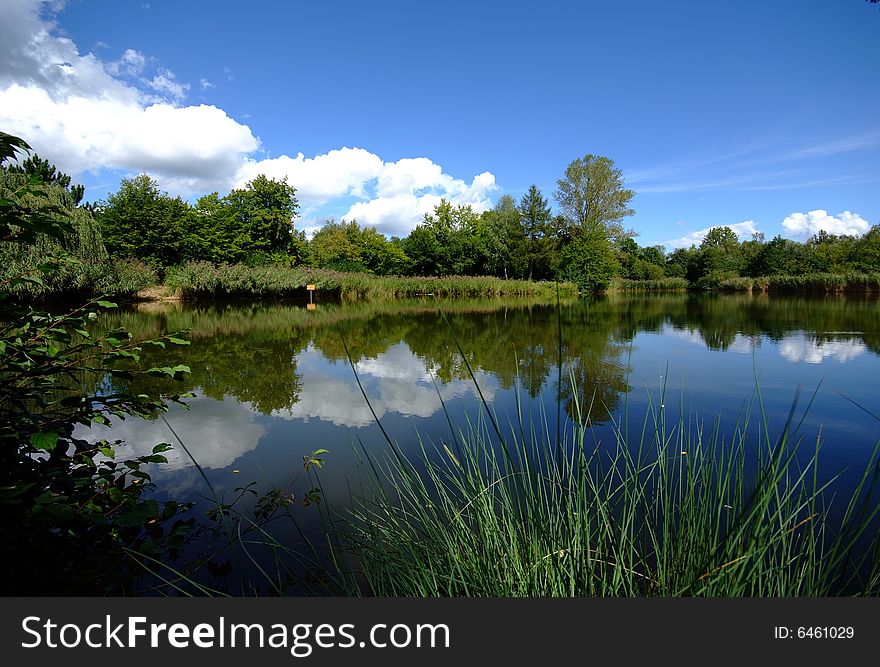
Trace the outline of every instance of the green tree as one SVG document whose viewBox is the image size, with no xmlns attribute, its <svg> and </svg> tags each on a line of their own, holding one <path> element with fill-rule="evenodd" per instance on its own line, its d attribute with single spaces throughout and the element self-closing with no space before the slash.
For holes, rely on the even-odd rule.
<svg viewBox="0 0 880 667">
<path fill-rule="evenodd" d="M 503 195 L 492 209 L 481 214 L 478 233 L 481 237 L 481 244 L 486 254 L 486 267 L 489 273 L 506 279 L 512 277 L 517 278 L 522 276 L 526 259 L 525 247 L 527 240 L 520 222 L 520 215 L 515 201 L 510 195 Z"/>
<path fill-rule="evenodd" d="M 487 256 L 486 250 L 478 233 L 479 217 L 470 206 L 460 205 L 456 206 L 444 199 L 437 205 L 432 213 L 425 214 L 423 222 L 412 231 L 403 247 L 406 254 L 412 261 L 411 270 L 418 275 L 471 275 L 480 274 L 485 271 Z"/>
<path fill-rule="evenodd" d="M 563 248 L 559 270 L 559 279 L 576 283 L 582 294 L 606 291 L 615 276 L 619 275 L 620 267 L 611 242 L 602 231 L 580 232 L 572 241 Z"/>
<path fill-rule="evenodd" d="M 349 228 L 353 225 L 356 229 L 357 223 L 338 222 L 329 218 L 322 227 L 315 233 L 310 242 L 310 257 L 313 264 L 319 267 L 342 271 L 363 271 L 365 268 L 361 262 L 361 254 L 357 244 L 358 230 Z"/>
<path fill-rule="evenodd" d="M 535 278 L 548 279 L 552 274 L 558 248 L 557 238 L 553 233 L 551 210 L 546 200 L 537 186 L 533 184 L 520 200 L 519 208 L 520 220 L 525 241 L 525 260 L 528 272 L 527 277 L 531 280 Z"/>
<path fill-rule="evenodd" d="M 812 247 L 818 270 L 825 272 L 843 273 L 853 268 L 853 257 L 859 241 L 856 237 L 845 235 L 832 235 L 822 230 L 808 240 L 806 244 Z"/>
<path fill-rule="evenodd" d="M 735 232 L 728 227 L 712 227 L 704 238 L 699 247 L 700 255 L 698 273 L 696 277 L 689 276 L 689 280 L 699 280 L 704 279 L 714 282 L 739 275 L 742 268 L 742 261 L 738 238 Z"/>
<path fill-rule="evenodd" d="M 620 221 L 635 213 L 629 206 L 635 192 L 625 188 L 621 170 L 615 168 L 612 160 L 606 157 L 589 154 L 571 162 L 566 169 L 564 177 L 558 180 L 555 196 L 563 212 L 572 224 L 572 235 L 584 232 L 601 233 L 611 240 L 635 235 L 634 232 L 624 229 Z"/>
<path fill-rule="evenodd" d="M 756 275 L 772 275 L 776 274 L 799 275 L 822 269 L 821 264 L 812 246 L 783 238 L 778 235 L 761 247 L 755 263 Z"/>
<path fill-rule="evenodd" d="M 243 188 L 232 190 L 225 199 L 232 207 L 239 223 L 249 236 L 249 250 L 272 253 L 287 253 L 290 247 L 293 230 L 293 221 L 299 209 L 295 188 L 287 182 L 286 177 L 279 181 L 260 174 Z"/>
<path fill-rule="evenodd" d="M 670 253 L 666 260 L 665 270 L 665 274 L 670 277 L 675 277 L 686 278 L 693 281 L 698 272 L 698 267 L 700 252 L 694 245 L 689 248 L 679 248 Z"/>
<path fill-rule="evenodd" d="M 745 275 L 754 276 L 761 276 L 759 262 L 759 258 L 761 251 L 765 244 L 764 239 L 764 234 L 760 232 L 752 233 L 752 239 L 744 241 L 740 244 L 740 253 L 742 261 L 742 271 Z"/>
<path fill-rule="evenodd" d="M 654 247 L 642 248 L 631 238 L 627 237 L 619 240 L 615 245 L 618 253 L 618 260 L 621 266 L 621 276 L 633 280 L 650 280 L 662 278 L 664 274 L 665 258 L 662 247 Z"/>
<path fill-rule="evenodd" d="M 399 244 L 390 242 L 373 227 L 361 228 L 355 219 L 349 222 L 337 222 L 331 219 L 314 235 L 309 245 L 311 261 L 316 266 L 342 271 L 363 272 L 379 275 L 401 274 L 406 272 L 410 261 Z"/>
<path fill-rule="evenodd" d="M 443 251 L 435 229 L 423 224 L 419 224 L 411 232 L 401 243 L 404 253 L 409 257 L 411 262 L 409 270 L 412 275 L 428 276 L 440 275 Z"/>
<path fill-rule="evenodd" d="M 185 260 L 204 260 L 216 263 L 232 263 L 242 261 L 252 248 L 250 235 L 238 217 L 234 208 L 228 200 L 221 197 L 215 192 L 201 197 L 191 211 L 182 253 Z"/>
<path fill-rule="evenodd" d="M 99 205 L 97 217 L 107 249 L 114 257 L 136 257 L 158 267 L 165 267 L 179 263 L 184 257 L 184 241 L 191 218 L 189 205 L 179 197 L 172 198 L 166 193 L 159 190 L 158 183 L 145 173 L 134 178 L 122 180 L 119 190 Z"/>
<path fill-rule="evenodd" d="M 880 223 L 872 227 L 867 233 L 856 241 L 853 251 L 853 266 L 856 270 L 868 273 L 875 273 L 880 272 Z"/>
<path fill-rule="evenodd" d="M 151 455 L 117 462 L 115 448 L 119 442 L 89 442 L 75 432 L 78 425 L 109 424 L 111 417 L 154 416 L 166 407 L 163 402 L 144 395 L 107 391 L 107 378 L 135 377 L 139 372 L 120 368 L 116 362 L 137 360 L 144 344 L 163 346 L 186 342 L 172 337 L 136 344 L 125 330 L 113 330 L 101 336 L 91 324 L 114 303 L 97 300 L 51 314 L 11 300 L 11 292 L 19 283 L 40 282 L 57 270 L 57 264 L 44 263 L 31 275 L 5 276 L 0 282 L 0 517 L 5 533 L 0 552 L 5 574 L 0 589 L 4 594 L 45 595 L 120 593 L 142 574 L 136 553 L 161 558 L 181 535 L 174 528 L 167 534 L 162 526 L 183 508 L 174 502 L 161 503 L 143 494 L 152 487 L 146 465 L 165 461 L 166 444 L 158 444 Z M 62 244 L 64 236 L 74 234 L 74 224 L 49 193 L 62 187 L 58 182 L 42 183 L 36 174 L 25 183 L 4 191 L 0 197 L 0 226 L 5 242 L 28 244 L 46 234 Z M 0 164 L 29 148 L 21 139 L 0 132 Z M 189 370 L 183 366 L 176 368 L 152 368 L 141 373 L 177 378 Z"/>
<path fill-rule="evenodd" d="M 44 184 L 56 184 L 68 192 L 70 196 L 70 206 L 78 206 L 84 197 L 85 187 L 80 184 L 71 184 L 71 177 L 57 169 L 55 165 L 41 158 L 36 154 L 32 154 L 21 163 L 4 165 L 4 169 L 11 173 L 18 173 L 36 177 Z"/>
</svg>

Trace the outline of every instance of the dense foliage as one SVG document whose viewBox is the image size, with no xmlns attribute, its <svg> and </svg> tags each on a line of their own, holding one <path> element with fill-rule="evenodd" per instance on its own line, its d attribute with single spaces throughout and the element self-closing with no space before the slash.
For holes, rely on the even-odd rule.
<svg viewBox="0 0 880 667">
<path fill-rule="evenodd" d="M 160 190 L 156 181 L 143 174 L 132 179 L 123 179 L 119 190 L 97 205 L 97 216 L 107 249 L 114 257 L 137 258 L 159 269 L 192 260 L 204 260 L 216 262 L 240 262 L 255 254 L 276 254 L 297 256 L 299 245 L 305 240 L 295 234 L 291 223 L 298 209 L 294 188 L 285 181 L 272 180 L 260 175 L 241 189 L 235 189 L 222 198 L 216 193 L 201 197 L 193 207 L 179 197 L 171 197 Z"/>
<path fill-rule="evenodd" d="M 742 242 L 729 227 L 713 227 L 700 244 L 667 253 L 662 246 L 640 247 L 622 221 L 633 213 L 630 203 L 635 193 L 624 186 L 622 173 L 608 157 L 589 154 L 570 162 L 556 186 L 557 215 L 535 184 L 518 201 L 505 194 L 492 209 L 479 213 L 471 207 L 441 200 L 405 238 L 389 237 L 354 220 L 326 220 L 309 241 L 296 223 L 299 206 L 294 185 L 262 175 L 222 196 L 216 192 L 201 197 L 193 204 L 161 191 L 157 182 L 145 174 L 122 181 L 119 190 L 96 204 L 81 206 L 82 189 L 46 161 L 34 156 L 0 172 L 0 190 L 8 191 L 33 176 L 42 180 L 47 197 L 74 222 L 74 232 L 58 237 L 43 235 L 28 247 L 7 243 L 0 245 L 0 258 L 8 275 L 33 269 L 61 250 L 82 260 L 57 270 L 45 284 L 23 283 L 15 291 L 27 297 L 108 293 L 126 297 L 162 280 L 176 292 L 207 297 L 240 294 L 279 296 L 299 290 L 304 268 L 385 277 L 491 276 L 507 280 L 572 281 L 584 293 L 620 289 L 642 289 L 874 291 L 872 277 L 880 268 L 880 225 L 860 237 L 831 235 L 823 231 L 803 243 L 778 236 L 766 242 L 760 233 Z"/>
<path fill-rule="evenodd" d="M 27 214 L 30 228 L 9 222 L 0 236 L 0 279 L 6 281 L 9 296 L 18 300 L 33 300 L 61 296 L 71 298 L 100 294 L 127 297 L 158 281 L 155 272 L 146 265 L 138 261 L 111 259 L 105 247 L 101 232 L 89 207 L 80 205 L 83 191 L 81 186 L 70 184 L 70 177 L 33 155 L 19 164 L 3 164 L 0 170 L 0 197 L 4 197 L 9 215 L 14 208 Z M 31 276 L 26 280 L 20 280 L 21 276 Z"/>
<path fill-rule="evenodd" d="M 182 543 L 184 524 L 166 525 L 183 509 L 175 503 L 159 503 L 143 494 L 151 485 L 146 466 L 166 460 L 162 454 L 169 446 L 160 442 L 149 456 L 117 460 L 118 442 L 87 440 L 83 432 L 91 426 L 130 416 L 153 418 L 166 407 L 163 402 L 144 394 L 110 391 L 105 386 L 107 378 L 132 378 L 139 374 L 176 378 L 189 371 L 186 366 L 149 368 L 139 373 L 119 367 L 119 363 L 138 359 L 145 345 L 163 346 L 186 342 L 171 336 L 136 344 L 124 329 L 98 332 L 94 328 L 104 311 L 116 305 L 104 300 L 89 301 L 57 313 L 36 309 L 13 298 L 21 286 L 43 287 L 67 267 L 82 262 L 64 251 L 66 247 L 99 253 L 104 250 L 91 234 L 88 216 L 72 214 L 68 206 L 76 203 L 58 196 L 59 183 L 44 183 L 38 173 L 5 180 L 0 196 L 0 236 L 25 258 L 47 252 L 46 260 L 32 268 L 25 261 L 0 278 L 0 520 L 5 529 L 1 553 L 4 594 L 91 594 L 121 592 L 144 574 L 135 562 L 175 549 Z M 26 142 L 0 132 L 0 163 L 28 149 Z M 17 252 L 5 247 L 8 257 Z"/>
<path fill-rule="evenodd" d="M 214 293 L 284 294 L 284 289 L 272 291 L 276 273 L 259 267 L 272 264 L 285 268 L 314 268 L 378 276 L 493 276 L 505 279 L 573 281 L 583 293 L 633 287 L 634 281 L 645 289 L 763 289 L 781 282 L 753 280 L 764 276 L 839 276 L 785 284 L 787 289 L 830 291 L 872 289 L 866 276 L 880 268 L 880 226 L 861 237 L 835 236 L 822 232 L 803 243 L 778 237 L 766 242 L 761 234 L 742 242 L 729 227 L 713 227 L 699 245 L 667 252 L 662 246 L 641 247 L 621 222 L 634 211 L 629 207 L 634 192 L 624 187 L 622 174 L 607 157 L 588 155 L 572 162 L 557 183 L 556 197 L 561 214 L 554 215 L 547 199 L 535 184 L 517 201 L 505 194 L 492 209 L 479 213 L 471 207 L 443 200 L 404 238 L 388 238 L 374 228 L 361 226 L 357 220 L 326 220 L 309 241 L 294 225 L 298 207 L 293 186 L 263 176 L 221 198 L 217 192 L 200 198 L 193 206 L 159 191 L 157 184 L 145 175 L 123 182 L 121 189 L 98 206 L 98 220 L 111 255 L 142 258 L 161 271 L 190 263 L 245 264 L 251 268 L 223 269 L 221 273 L 252 284 L 251 288 L 231 290 L 224 286 Z M 172 285 L 194 285 L 191 280 L 179 281 L 182 275 L 198 275 L 191 269 L 173 269 Z M 280 276 L 281 283 L 299 284 L 297 278 Z M 211 296 L 209 290 L 195 289 L 203 296 Z"/>
<path fill-rule="evenodd" d="M 310 267 L 383 276 L 493 276 L 505 279 L 553 280 L 563 272 L 578 279 L 582 290 L 604 289 L 619 272 L 613 242 L 632 236 L 621 228 L 620 220 L 633 212 L 626 206 L 634 193 L 623 188 L 621 175 L 608 158 L 589 155 L 572 163 L 559 183 L 561 203 L 566 215 L 553 215 L 547 200 L 534 184 L 518 203 L 509 196 L 502 197 L 494 208 L 479 214 L 472 207 L 443 200 L 404 238 L 388 238 L 373 228 L 360 226 L 356 220 L 338 221 L 329 218 L 309 242 L 293 223 L 299 209 L 294 186 L 262 176 L 222 197 L 217 192 L 199 198 L 194 205 L 160 191 L 158 183 L 145 174 L 121 182 L 120 190 L 95 206 L 101 233 L 110 256 L 141 259 L 164 275 L 169 268 L 195 262 L 258 265 L 277 264 L 286 267 Z M 592 276 L 593 267 L 600 267 L 602 276 Z M 588 240 L 577 241 L 582 233 Z"/>
</svg>

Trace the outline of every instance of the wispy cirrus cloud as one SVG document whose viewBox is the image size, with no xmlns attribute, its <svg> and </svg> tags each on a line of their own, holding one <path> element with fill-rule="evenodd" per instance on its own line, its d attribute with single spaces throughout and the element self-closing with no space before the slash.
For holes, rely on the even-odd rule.
<svg viewBox="0 0 880 667">
<path fill-rule="evenodd" d="M 844 164 L 831 167 L 829 160 L 835 156 L 855 152 L 880 151 L 880 129 L 873 129 L 859 134 L 829 139 L 819 143 L 794 147 L 755 143 L 739 149 L 698 154 L 660 164 L 625 171 L 626 183 L 642 193 L 670 193 L 717 190 L 753 191 L 798 189 L 823 186 L 868 184 L 880 181 L 880 167 L 866 171 Z"/>
<path fill-rule="evenodd" d="M 869 132 L 852 136 L 839 138 L 826 142 L 804 147 L 788 152 L 784 157 L 790 159 L 820 157 L 870 149 L 880 148 L 880 130 L 874 130 Z"/>
</svg>

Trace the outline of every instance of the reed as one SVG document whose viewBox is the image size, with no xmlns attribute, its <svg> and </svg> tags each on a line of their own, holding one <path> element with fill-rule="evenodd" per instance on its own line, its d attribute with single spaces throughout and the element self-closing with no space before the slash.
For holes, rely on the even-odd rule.
<svg viewBox="0 0 880 667">
<path fill-rule="evenodd" d="M 876 530 L 878 507 L 873 492 L 879 470 L 877 448 L 867 461 L 861 478 L 849 497 L 835 499 L 840 511 L 832 516 L 830 503 L 836 479 L 820 480 L 817 464 L 821 448 L 819 442 L 808 453 L 791 417 L 777 436 L 772 436 L 760 405 L 760 394 L 738 423 L 725 433 L 717 423 L 708 434 L 681 415 L 667 415 L 663 390 L 649 408 L 637 438 L 628 437 L 624 424 L 615 426 L 613 442 L 596 442 L 582 418 L 555 442 L 546 423 L 518 423 L 499 435 L 484 418 L 462 426 L 441 443 L 423 444 L 419 455 L 409 460 L 393 448 L 384 458 L 369 455 L 372 484 L 362 491 L 348 531 L 337 535 L 344 550 L 353 554 L 360 569 L 360 593 L 382 596 L 769 596 L 877 595 L 880 591 L 879 542 Z M 588 413 L 585 406 L 578 406 L 579 416 Z"/>
<path fill-rule="evenodd" d="M 219 297 L 280 297 L 305 294 L 306 286 L 313 283 L 319 292 L 330 293 L 345 301 L 422 296 L 455 297 L 541 296 L 549 300 L 556 298 L 556 288 L 554 283 L 507 280 L 483 276 L 413 277 L 381 276 L 299 267 L 292 268 L 279 265 L 267 265 L 251 267 L 242 264 L 230 265 L 213 265 L 209 263 L 189 263 L 167 270 L 165 282 L 168 287 L 186 299 L 205 299 Z M 566 283 L 559 286 L 564 296 L 573 296 L 577 294 L 575 286 Z"/>
<path fill-rule="evenodd" d="M 618 279 L 612 282 L 610 291 L 615 292 L 632 292 L 636 293 L 645 292 L 677 292 L 686 291 L 690 285 L 685 278 L 668 277 L 666 278 L 647 280 L 636 280 Z"/>
<path fill-rule="evenodd" d="M 722 280 L 715 288 L 719 291 L 758 291 L 782 293 L 860 293 L 875 294 L 880 293 L 880 274 L 862 274 L 852 273 L 842 274 L 817 273 L 798 275 L 775 275 L 755 277 L 733 277 Z"/>
</svg>

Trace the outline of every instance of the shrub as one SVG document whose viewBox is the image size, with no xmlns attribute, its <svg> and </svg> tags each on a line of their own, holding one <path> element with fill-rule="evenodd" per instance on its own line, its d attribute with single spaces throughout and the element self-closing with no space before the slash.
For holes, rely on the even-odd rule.
<svg viewBox="0 0 880 667">
<path fill-rule="evenodd" d="M 162 454 L 169 446 L 160 442 L 151 455 L 117 462 L 114 443 L 103 440 L 93 444 L 75 435 L 77 425 L 108 424 L 111 416 L 154 416 L 165 408 L 165 402 L 143 395 L 106 392 L 106 377 L 129 378 L 134 372 L 117 368 L 118 360 L 137 360 L 142 347 L 121 329 L 94 336 L 90 327 L 113 302 L 91 301 L 56 315 L 17 303 L 10 297 L 16 289 L 30 284 L 41 288 L 51 283 L 62 268 L 79 264 L 76 259 L 62 257 L 65 262 L 43 262 L 34 272 L 0 278 L 0 519 L 5 531 L 0 553 L 3 565 L 3 594 L 45 595 L 119 593 L 144 573 L 135 564 L 140 557 L 152 558 L 182 545 L 184 524 L 166 525 L 185 508 L 173 502 L 159 503 L 143 495 L 151 486 L 146 466 L 166 460 Z M 62 244 L 76 229 L 62 207 L 52 204 L 52 189 L 35 180 L 3 193 L 0 209 L 0 238 L 23 247 L 15 249 L 25 255 L 34 250 L 26 246 L 49 239 Z M 0 132 L 0 162 L 29 147 L 22 140 Z M 144 370 L 146 374 L 177 378 L 189 369 L 184 366 Z M 151 343 L 161 345 L 186 342 L 170 336 Z"/>
<path fill-rule="evenodd" d="M 606 291 L 615 277 L 620 274 L 620 267 L 611 244 L 602 232 L 584 232 L 572 240 L 563 250 L 559 270 L 559 279 L 574 283 L 583 294 Z"/>
</svg>

